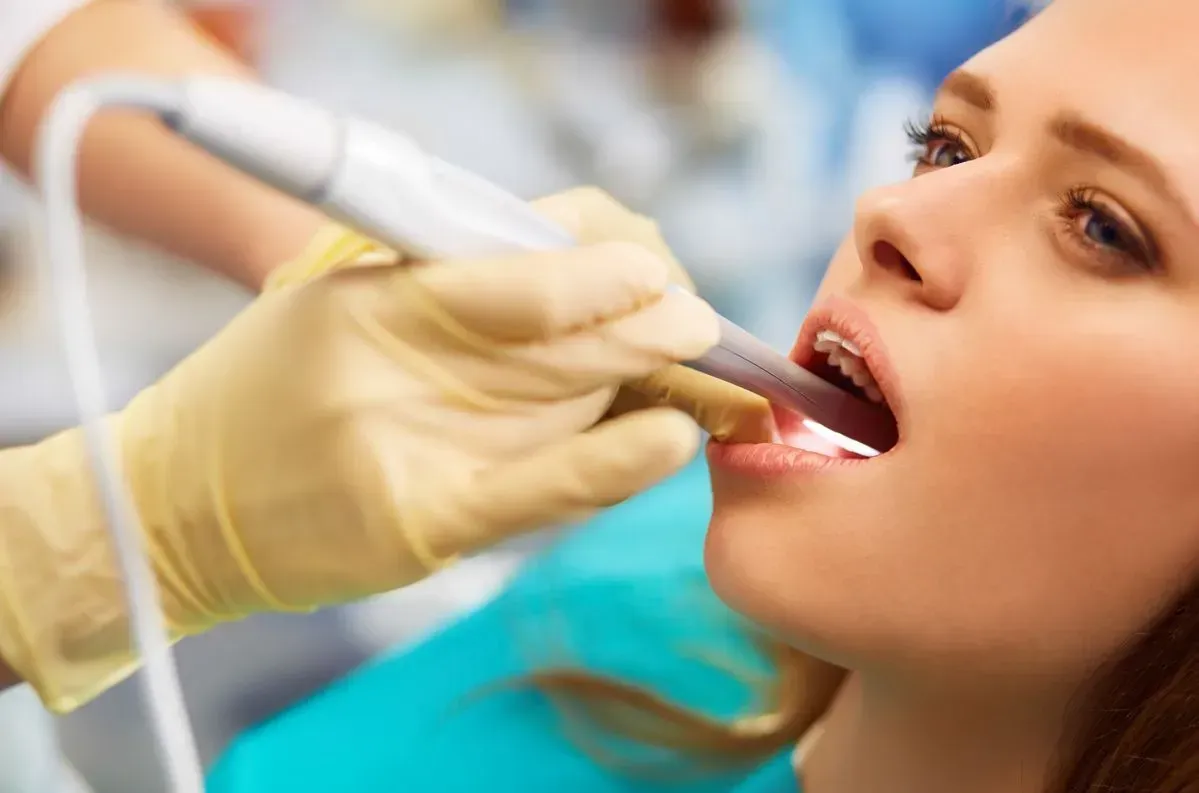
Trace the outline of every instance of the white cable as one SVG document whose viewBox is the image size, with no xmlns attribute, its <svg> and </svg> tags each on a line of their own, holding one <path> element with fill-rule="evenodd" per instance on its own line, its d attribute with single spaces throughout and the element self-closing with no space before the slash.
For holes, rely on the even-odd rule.
<svg viewBox="0 0 1199 793">
<path fill-rule="evenodd" d="M 36 172 L 45 204 L 45 236 L 54 307 L 64 347 L 73 391 L 124 581 L 132 632 L 144 666 L 141 675 L 146 708 L 171 793 L 203 793 L 203 774 L 166 630 L 157 588 L 150 566 L 142 551 L 137 515 L 126 488 L 115 444 L 105 419 L 108 412 L 87 293 L 83 246 L 83 223 L 77 203 L 77 150 L 89 121 L 98 111 L 110 107 L 135 108 L 169 116 L 180 108 L 178 89 L 173 83 L 142 78 L 120 76 L 80 82 L 58 95 L 41 130 L 37 149 Z"/>
</svg>

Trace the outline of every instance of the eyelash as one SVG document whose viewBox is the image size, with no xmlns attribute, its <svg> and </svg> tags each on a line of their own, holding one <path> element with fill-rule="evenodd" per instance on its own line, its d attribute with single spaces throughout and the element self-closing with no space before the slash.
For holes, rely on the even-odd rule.
<svg viewBox="0 0 1199 793">
<path fill-rule="evenodd" d="M 1115 212 L 1104 206 L 1104 201 L 1093 188 L 1073 186 L 1060 197 L 1057 214 L 1063 229 L 1073 242 L 1089 254 L 1102 259 L 1104 264 L 1125 271 L 1130 269 L 1145 272 L 1153 272 L 1160 269 L 1159 257 L 1153 242 L 1118 218 Z M 962 151 L 968 160 L 976 157 L 963 135 L 935 114 L 931 119 L 919 121 L 913 120 L 905 123 L 905 132 L 914 149 L 912 158 L 918 174 L 923 169 L 940 169 L 953 166 L 936 163 L 939 155 L 943 150 L 937 146 L 945 146 Z M 1111 242 L 1101 242 L 1087 234 L 1088 227 L 1095 221 L 1113 231 L 1115 239 Z"/>
<path fill-rule="evenodd" d="M 915 149 L 911 158 L 917 166 L 938 167 L 930 153 L 930 148 L 938 144 L 951 144 L 969 153 L 970 148 L 962 135 L 945 122 L 938 114 L 927 120 L 910 120 L 904 124 L 904 132 Z"/>
</svg>

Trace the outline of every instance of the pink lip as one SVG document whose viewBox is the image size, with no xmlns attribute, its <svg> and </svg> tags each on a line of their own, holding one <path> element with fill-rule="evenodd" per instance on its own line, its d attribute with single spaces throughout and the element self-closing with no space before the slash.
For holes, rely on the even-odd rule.
<svg viewBox="0 0 1199 793">
<path fill-rule="evenodd" d="M 759 478 L 769 478 L 806 473 L 821 472 L 867 464 L 871 459 L 851 457 L 832 457 L 815 452 L 780 444 L 768 443 L 719 443 L 713 440 L 708 442 L 707 457 L 711 466 L 736 474 Z"/>
<path fill-rule="evenodd" d="M 712 465 L 730 472 L 762 478 L 814 472 L 826 472 L 864 465 L 894 453 L 903 441 L 903 404 L 895 370 L 881 342 L 879 332 L 865 312 L 845 298 L 830 296 L 819 303 L 807 316 L 790 356 L 793 361 L 807 368 L 816 356 L 813 346 L 817 332 L 830 329 L 859 348 L 899 425 L 900 439 L 894 448 L 875 458 L 861 458 L 853 456 L 832 456 L 775 443 L 741 444 L 708 443 L 707 457 Z M 775 407 L 775 418 L 781 434 L 785 436 L 802 422 L 802 417 Z"/>
</svg>

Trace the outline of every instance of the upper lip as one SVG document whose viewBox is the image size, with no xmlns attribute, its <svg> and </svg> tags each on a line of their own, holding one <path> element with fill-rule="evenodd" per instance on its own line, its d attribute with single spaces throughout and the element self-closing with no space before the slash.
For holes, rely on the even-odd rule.
<svg viewBox="0 0 1199 793">
<path fill-rule="evenodd" d="M 829 330 L 855 345 L 860 350 L 862 358 L 876 382 L 902 434 L 904 406 L 896 372 L 882 342 L 880 333 L 865 311 L 843 297 L 829 296 L 816 305 L 809 313 L 802 326 L 789 358 L 802 367 L 809 368 L 818 355 L 813 346 L 819 331 Z"/>
</svg>

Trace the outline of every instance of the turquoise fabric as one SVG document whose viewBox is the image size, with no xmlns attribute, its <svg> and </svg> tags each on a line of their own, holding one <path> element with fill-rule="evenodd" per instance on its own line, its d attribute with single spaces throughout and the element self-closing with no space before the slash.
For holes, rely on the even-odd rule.
<svg viewBox="0 0 1199 793">
<path fill-rule="evenodd" d="M 702 567 L 702 545 L 711 507 L 706 467 L 699 461 L 673 479 L 585 524 L 527 567 L 498 599 L 416 646 L 368 664 L 317 695 L 240 736 L 212 768 L 207 782 L 210 793 L 563 793 L 729 793 L 792 793 L 797 787 L 785 755 L 758 769 L 663 778 L 636 776 L 599 764 L 562 735 L 560 715 L 542 695 L 524 688 L 477 695 L 484 686 L 549 666 L 584 668 L 648 686 L 690 706 L 727 718 L 754 706 L 747 681 L 770 671 L 746 637 L 738 620 L 720 605 L 708 588 Z M 736 675 L 717 670 L 722 663 L 740 669 Z"/>
</svg>

